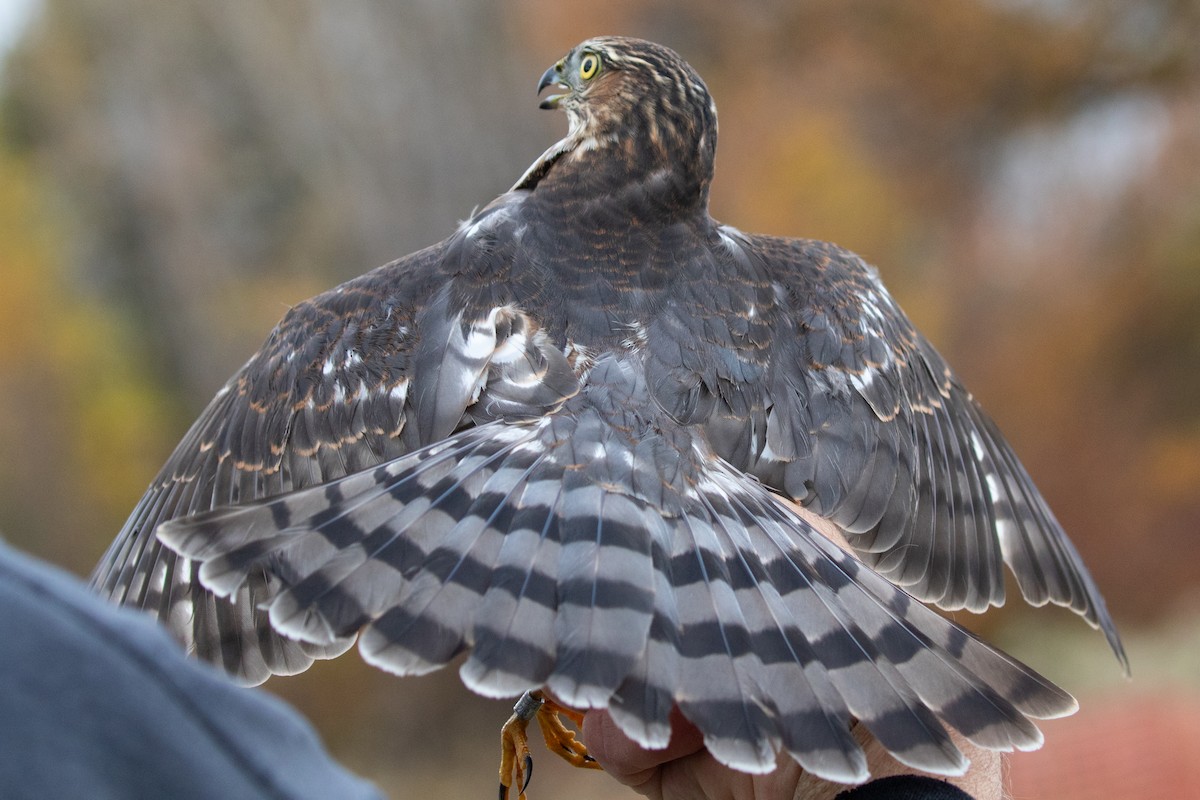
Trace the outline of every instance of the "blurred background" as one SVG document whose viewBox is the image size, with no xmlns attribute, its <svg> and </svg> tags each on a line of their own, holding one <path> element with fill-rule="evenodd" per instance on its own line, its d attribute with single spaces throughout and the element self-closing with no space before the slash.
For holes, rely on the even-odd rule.
<svg viewBox="0 0 1200 800">
<path fill-rule="evenodd" d="M 969 623 L 1078 695 L 1084 709 L 1072 719 L 1045 724 L 1048 747 L 1010 762 L 1016 798 L 1191 796 L 1200 779 L 1192 757 L 1200 747 L 1200 88 L 1200 5 L 1194 0 L 741 0 L 608 0 L 604 3 L 395 0 L 0 0 L 0 531 L 14 544 L 85 577 L 188 424 L 292 303 L 446 236 L 460 219 L 510 186 L 532 160 L 566 131 L 563 116 L 539 111 L 533 88 L 542 71 L 578 41 L 604 32 L 642 36 L 673 46 L 703 74 L 719 105 L 721 137 L 712 205 L 714 216 L 743 230 L 836 240 L 877 264 L 894 294 L 1000 423 L 1092 569 L 1129 644 L 1135 680 L 1125 682 L 1099 636 L 1068 614 L 1011 606 Z M 509 707 L 470 695 L 452 671 L 402 681 L 369 669 L 353 654 L 268 685 L 311 717 L 335 755 L 397 797 L 494 797 L 497 731 Z M 541 753 L 533 797 L 629 797 L 598 773 L 576 773 Z"/>
</svg>

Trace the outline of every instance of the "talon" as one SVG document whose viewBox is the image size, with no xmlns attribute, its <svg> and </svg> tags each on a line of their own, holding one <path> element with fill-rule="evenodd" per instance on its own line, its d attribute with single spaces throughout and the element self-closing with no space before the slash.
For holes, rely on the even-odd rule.
<svg viewBox="0 0 1200 800">
<path fill-rule="evenodd" d="M 503 726 L 501 733 L 502 755 L 499 773 L 500 781 L 500 800 L 508 800 L 510 787 L 519 786 L 517 800 L 525 800 L 525 794 L 532 772 L 532 758 L 528 750 L 527 727 L 542 706 L 544 702 L 539 692 L 525 692 L 514 706 L 512 715 Z"/>
<path fill-rule="evenodd" d="M 565 708 L 552 700 L 543 698 L 545 702 L 537 709 L 536 716 L 548 748 L 575 767 L 593 769 L 602 769 L 595 759 L 589 755 L 586 748 L 573 731 L 569 730 L 564 724 L 559 715 L 569 718 L 577 727 L 582 727 L 583 713 L 574 709 Z"/>
<path fill-rule="evenodd" d="M 574 732 L 566 727 L 561 717 L 565 717 L 582 728 L 583 712 L 566 708 L 549 699 L 541 691 L 525 692 L 514 706 L 513 713 L 503 726 L 501 731 L 502 749 L 499 800 L 509 800 L 509 789 L 519 787 L 517 800 L 526 800 L 525 793 L 532 777 L 533 760 L 528 747 L 528 725 L 535 717 L 548 748 L 573 766 L 591 769 L 601 769 Z"/>
</svg>

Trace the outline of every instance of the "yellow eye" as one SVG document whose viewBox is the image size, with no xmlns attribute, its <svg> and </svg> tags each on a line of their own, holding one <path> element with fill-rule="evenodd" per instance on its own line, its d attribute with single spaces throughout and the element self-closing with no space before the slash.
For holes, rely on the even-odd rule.
<svg viewBox="0 0 1200 800">
<path fill-rule="evenodd" d="M 598 55 L 592 53 L 588 53 L 581 59 L 579 74 L 583 80 L 589 80 L 595 76 L 599 71 L 600 65 L 600 59 Z"/>
</svg>

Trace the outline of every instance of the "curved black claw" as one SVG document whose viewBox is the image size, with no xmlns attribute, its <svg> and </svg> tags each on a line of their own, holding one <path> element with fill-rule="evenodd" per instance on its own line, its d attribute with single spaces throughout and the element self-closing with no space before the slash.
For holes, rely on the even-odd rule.
<svg viewBox="0 0 1200 800">
<path fill-rule="evenodd" d="M 529 784 L 532 776 L 533 766 L 533 761 L 531 755 L 526 755 L 524 759 L 524 780 L 517 796 L 523 795 Z M 508 800 L 508 787 L 501 783 L 499 786 L 499 791 L 498 796 L 499 800 Z"/>
</svg>

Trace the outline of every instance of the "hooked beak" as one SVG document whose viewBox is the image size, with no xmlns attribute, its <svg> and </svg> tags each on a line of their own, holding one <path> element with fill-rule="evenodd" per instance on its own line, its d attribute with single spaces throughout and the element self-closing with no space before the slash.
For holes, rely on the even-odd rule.
<svg viewBox="0 0 1200 800">
<path fill-rule="evenodd" d="M 539 81 L 537 91 L 539 95 L 549 86 L 556 85 L 566 89 L 570 88 L 562 78 L 562 61 L 546 70 Z M 568 96 L 569 92 L 551 95 L 544 99 L 538 106 L 542 109 L 556 109 L 561 101 Z"/>
</svg>

